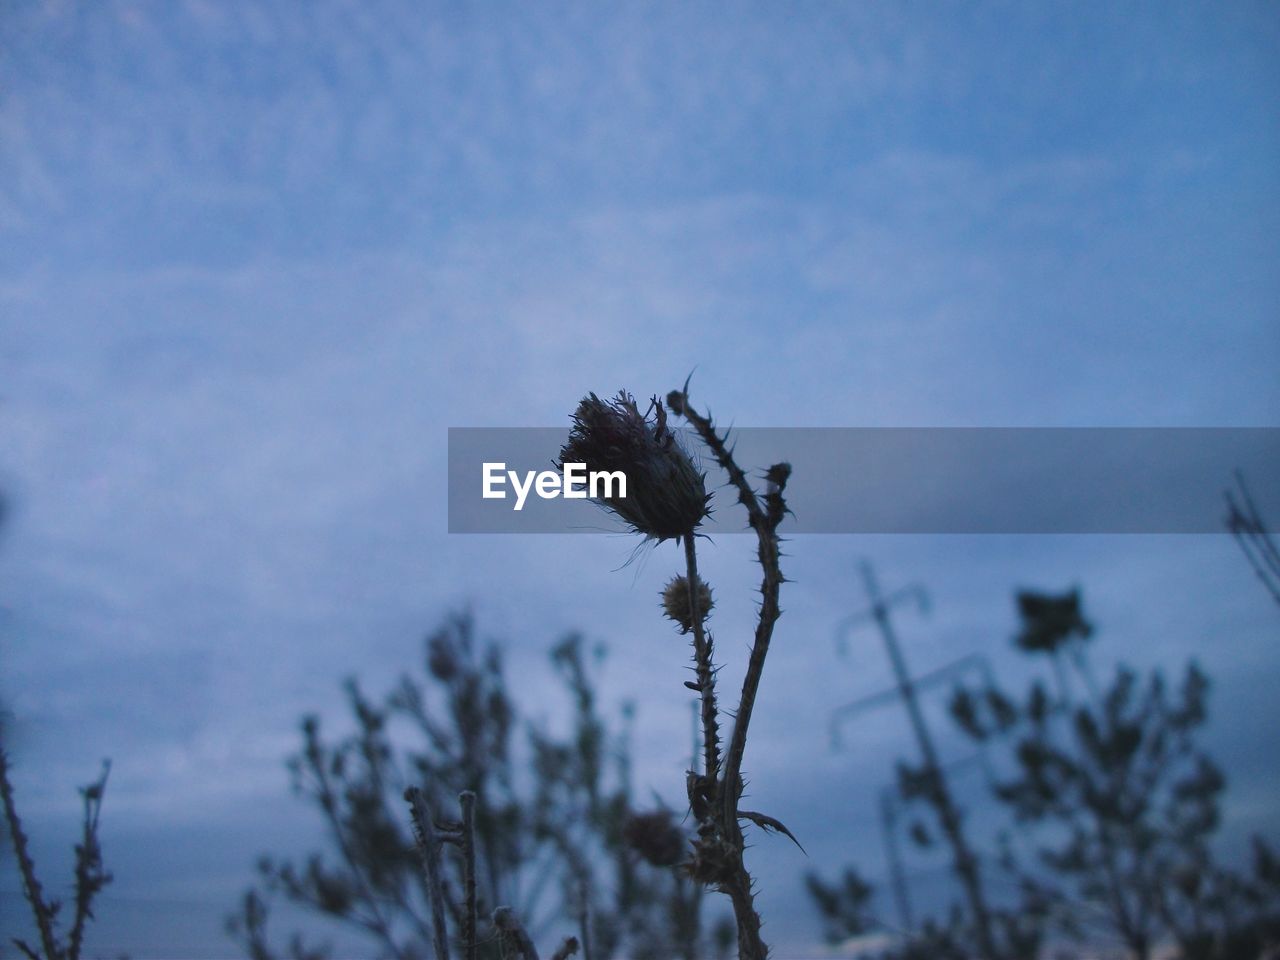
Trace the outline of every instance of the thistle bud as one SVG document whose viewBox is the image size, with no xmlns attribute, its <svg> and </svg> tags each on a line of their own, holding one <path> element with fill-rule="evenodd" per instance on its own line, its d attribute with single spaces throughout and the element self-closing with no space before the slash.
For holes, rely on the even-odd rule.
<svg viewBox="0 0 1280 960">
<path fill-rule="evenodd" d="M 606 402 L 592 393 L 582 400 L 574 414 L 569 439 L 560 452 L 561 469 L 567 463 L 583 463 L 589 473 L 621 471 L 626 477 L 626 496 L 601 497 L 597 500 L 627 523 L 636 532 L 660 541 L 691 536 L 708 514 L 710 497 L 705 488 L 705 476 L 697 469 L 666 424 L 666 412 L 655 397 L 645 415 L 639 412 L 635 399 L 623 390 L 615 399 Z"/>
<path fill-rule="evenodd" d="M 699 576 L 696 589 L 697 611 L 691 610 L 689 583 L 687 576 L 681 575 L 673 578 L 666 585 L 662 593 L 662 604 L 665 615 L 679 625 L 681 634 L 687 634 L 696 622 L 704 620 L 714 606 L 714 601 L 709 587 Z"/>
</svg>

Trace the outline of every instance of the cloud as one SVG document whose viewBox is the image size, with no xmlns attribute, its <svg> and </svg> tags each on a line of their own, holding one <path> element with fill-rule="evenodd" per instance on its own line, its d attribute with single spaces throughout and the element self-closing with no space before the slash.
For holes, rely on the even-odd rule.
<svg viewBox="0 0 1280 960">
<path fill-rule="evenodd" d="M 203 824 L 167 878 L 221 864 L 201 910 L 221 914 L 277 831 L 296 824 L 279 764 L 304 709 L 339 719 L 338 677 L 358 671 L 376 691 L 417 658 L 419 637 L 445 609 L 471 600 L 488 630 L 510 638 L 526 701 L 547 689 L 543 649 L 567 628 L 612 644 L 605 701 L 640 698 L 636 782 L 679 801 L 687 739 L 683 644 L 654 614 L 671 551 L 650 551 L 622 570 L 633 544 L 616 538 L 448 538 L 444 533 L 445 428 L 462 425 L 556 425 L 587 391 L 665 392 L 695 368 L 693 397 L 739 425 L 1237 425 L 1274 423 L 1277 192 L 1273 168 L 1274 16 L 1252 8 L 1132 22 L 1131 16 L 860 7 L 808 17 L 748 5 L 732 10 L 627 6 L 558 11 L 326 7 L 295 17 L 258 5 L 186 4 L 16 10 L 0 69 L 0 311 L 0 482 L 15 506 L 0 556 L 6 703 L 19 717 L 22 793 L 65 813 L 105 752 L 116 758 L 106 817 L 166 837 Z M 1114 658 L 1175 664 L 1194 652 L 1219 679 L 1213 734 L 1236 782 L 1237 828 L 1269 822 L 1258 800 L 1272 765 L 1251 748 L 1270 708 L 1271 612 L 1227 537 L 1163 539 L 873 538 L 794 542 L 782 619 L 747 764 L 760 804 L 796 829 L 823 869 L 878 854 L 851 831 L 905 740 L 892 719 L 849 733 L 850 754 L 824 753 L 830 709 L 888 680 L 873 635 L 837 661 L 830 627 L 860 603 L 850 564 L 871 553 L 890 580 L 922 579 L 936 595 L 936 621 L 903 626 L 914 668 L 925 670 L 975 649 L 1006 665 L 1012 586 L 1082 584 Z M 729 536 L 705 551 L 727 688 L 741 675 L 753 609 L 750 541 Z M 811 938 L 789 848 L 761 843 L 765 914 L 787 943 Z M 299 827 L 280 843 L 313 843 Z M 46 821 L 41 843 L 66 832 Z"/>
</svg>

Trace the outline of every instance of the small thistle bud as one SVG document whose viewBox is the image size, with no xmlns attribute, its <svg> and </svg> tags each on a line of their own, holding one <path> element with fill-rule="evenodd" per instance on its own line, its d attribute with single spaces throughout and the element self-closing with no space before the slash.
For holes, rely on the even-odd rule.
<svg viewBox="0 0 1280 960">
<path fill-rule="evenodd" d="M 624 837 L 626 844 L 651 865 L 662 867 L 673 866 L 684 857 L 686 849 L 686 838 L 675 822 L 670 810 L 661 809 L 649 813 L 633 814 L 628 818 L 624 826 Z"/>
<path fill-rule="evenodd" d="M 634 397 L 624 391 L 609 402 L 591 394 L 582 400 L 574 414 L 569 439 L 560 452 L 561 469 L 567 463 L 583 463 L 589 473 L 621 471 L 626 477 L 626 497 L 599 498 L 600 502 L 627 523 L 636 532 L 660 541 L 690 536 L 708 515 L 710 496 L 705 489 L 705 479 L 666 425 L 666 412 L 655 397 L 645 415 L 640 414 Z"/>
<path fill-rule="evenodd" d="M 665 615 L 679 625 L 681 634 L 687 634 L 692 628 L 696 620 L 703 621 L 715 605 L 709 586 L 699 577 L 697 587 L 697 611 L 691 611 L 689 581 L 685 575 L 673 577 L 666 585 L 662 593 L 662 604 Z"/>
<path fill-rule="evenodd" d="M 771 466 L 766 472 L 765 476 L 766 480 L 772 487 L 777 488 L 785 487 L 786 483 L 789 478 L 792 471 L 791 465 L 786 462 L 781 462 Z"/>
</svg>

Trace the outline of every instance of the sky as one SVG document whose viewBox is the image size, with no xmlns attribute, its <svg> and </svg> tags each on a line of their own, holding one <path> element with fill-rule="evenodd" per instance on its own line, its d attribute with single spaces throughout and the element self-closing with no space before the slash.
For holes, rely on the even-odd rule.
<svg viewBox="0 0 1280 960">
<path fill-rule="evenodd" d="M 220 928 L 260 854 L 318 846 L 321 828 L 289 794 L 284 761 L 309 710 L 341 723 L 340 678 L 355 673 L 375 692 L 417 660 L 422 636 L 449 611 L 470 606 L 484 633 L 506 638 L 530 705 L 546 699 L 545 651 L 567 629 L 609 645 L 604 701 L 636 700 L 638 785 L 678 802 L 688 753 L 682 642 L 657 617 L 654 597 L 679 560 L 669 544 L 624 567 L 634 543 L 611 536 L 449 536 L 446 527 L 447 427 L 563 425 L 585 392 L 663 394 L 693 373 L 692 398 L 740 426 L 1278 426 L 1280 352 L 1280 11 L 1272 4 L 512 4 L 28 3 L 0 3 L 0 485 L 11 507 L 0 541 L 0 689 L 17 790 L 42 873 L 66 877 L 80 786 L 112 757 L 102 839 L 113 874 L 88 946 L 100 955 L 214 957 L 232 954 Z M 1223 849 L 1239 852 L 1252 829 L 1277 835 L 1277 612 L 1228 536 L 845 536 L 797 536 L 786 564 L 789 583 L 745 763 L 761 808 L 786 821 L 811 853 L 766 840 L 751 850 L 769 937 L 790 955 L 805 955 L 821 935 L 798 878 L 856 861 L 874 878 L 884 866 L 871 818 L 895 757 L 912 749 L 904 719 L 891 711 L 847 731 L 842 752 L 826 744 L 831 710 L 890 681 L 875 634 L 859 634 L 845 659 L 834 648 L 834 625 L 863 605 L 856 563 L 871 558 L 887 586 L 921 582 L 933 598 L 928 618 L 904 610 L 900 629 L 915 670 L 978 652 L 1015 678 L 1013 589 L 1083 587 L 1099 660 L 1175 670 L 1195 656 L 1215 680 L 1207 742 L 1230 776 Z M 741 675 L 752 618 L 750 541 L 728 535 L 703 550 L 727 678 Z M 19 909 L 17 874 L 6 852 L 0 890 L 5 928 Z M 1263 512 L 1280 516 L 1275 487 L 1258 483 Z"/>
</svg>

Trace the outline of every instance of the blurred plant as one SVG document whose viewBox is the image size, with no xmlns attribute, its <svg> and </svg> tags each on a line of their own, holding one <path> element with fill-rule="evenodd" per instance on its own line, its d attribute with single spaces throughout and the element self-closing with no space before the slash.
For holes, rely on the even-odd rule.
<svg viewBox="0 0 1280 960">
<path fill-rule="evenodd" d="M 634 816 L 626 732 L 614 732 L 601 719 L 594 697 L 595 680 L 579 637 L 571 636 L 555 647 L 551 657 L 573 703 L 573 728 L 566 738 L 522 721 L 505 679 L 499 645 L 478 643 L 470 617 L 450 619 L 426 640 L 425 683 L 405 675 L 383 703 L 374 704 L 352 680 L 345 687 L 356 730 L 336 743 L 324 740 L 317 717 L 302 720 L 303 748 L 289 763 L 295 791 L 320 811 L 328 829 L 328 849 L 299 864 L 265 857 L 259 863 L 261 887 L 249 890 L 227 928 L 251 958 L 266 960 L 279 956 L 267 939 L 268 901 L 272 893 L 359 934 L 379 956 L 398 958 L 440 957 L 460 943 L 465 956 L 493 958 L 530 940 L 518 918 L 537 936 L 564 926 L 575 928 L 583 957 L 699 957 L 708 952 L 698 924 L 697 893 L 669 870 L 652 867 L 627 843 L 627 825 Z M 286 955 L 311 960 L 329 953 L 293 934 Z M 415 814 L 406 819 L 401 804 L 409 789 Z M 441 817 L 459 804 L 461 820 Z M 428 851 L 437 862 L 429 868 L 423 857 Z"/>
<path fill-rule="evenodd" d="M 980 742 L 1006 734 L 1015 740 L 1016 775 L 993 788 L 1020 824 L 1043 825 L 1036 869 L 1008 862 L 1019 878 L 1025 904 L 1044 905 L 1067 933 L 1079 937 L 1110 933 L 1136 957 L 1145 960 L 1162 934 L 1174 935 L 1187 957 L 1246 956 L 1213 952 L 1237 926 L 1229 916 L 1248 910 L 1247 884 L 1214 864 L 1208 842 L 1219 823 L 1219 800 L 1226 783 L 1220 770 L 1195 742 L 1205 718 L 1209 679 L 1192 663 L 1177 690 L 1170 692 L 1159 670 L 1144 679 L 1121 666 L 1108 688 L 1099 690 L 1083 646 L 1093 632 L 1082 613 L 1078 592 L 1055 596 L 1024 592 L 1017 597 L 1022 626 L 1015 643 L 1026 653 L 1050 658 L 1054 689 L 1036 680 L 1020 703 L 991 685 L 982 690 L 956 689 L 951 713 L 965 732 Z M 1259 899 L 1248 925 L 1255 928 L 1263 901 Z"/>
<path fill-rule="evenodd" d="M 1159 670 L 1144 678 L 1121 666 L 1108 687 L 1099 687 L 1086 648 L 1093 634 L 1078 591 L 1057 595 L 1023 591 L 1016 596 L 1021 625 L 1013 643 L 1024 654 L 1048 659 L 1051 682 L 1034 680 L 1023 698 L 1010 697 L 989 675 L 981 685 L 957 687 L 951 702 L 952 719 L 983 750 L 1012 741 L 1013 775 L 992 781 L 994 794 L 1010 813 L 1031 854 L 1002 834 L 999 864 L 1017 893 L 991 913 L 999 958 L 1040 957 L 1049 926 L 1094 946 L 1107 937 L 1119 940 L 1131 956 L 1145 960 L 1162 938 L 1173 938 L 1183 960 L 1257 960 L 1280 948 L 1280 869 L 1270 847 L 1256 837 L 1253 873 L 1245 877 L 1218 864 L 1210 849 L 1225 781 L 1216 764 L 1197 746 L 1196 735 L 1205 721 L 1208 678 L 1192 663 L 1178 688 L 1170 692 Z M 961 911 L 955 908 L 945 918 L 931 918 L 880 954 L 884 960 L 987 957 Z M 854 872 L 840 886 L 810 877 L 809 890 L 832 941 L 883 927 L 869 910 L 873 890 Z M 898 796 L 929 800 L 928 780 L 900 764 Z M 911 827 L 917 843 L 931 844 L 930 834 L 918 820 Z"/>
<path fill-rule="evenodd" d="M 692 632 L 695 679 L 685 684 L 700 695 L 700 748 L 703 769 L 688 771 L 688 799 L 698 827 L 692 853 L 684 868 L 696 882 L 727 894 L 734 908 L 739 960 L 762 960 L 768 953 L 760 932 L 761 920 L 755 908 L 753 882 L 744 862 L 745 842 L 740 821 L 747 820 L 766 830 L 790 833 L 777 819 L 739 808 L 743 787 L 741 765 L 756 697 L 779 608 L 778 599 L 783 577 L 780 570 L 778 527 L 788 510 L 782 495 L 791 470 L 787 463 L 775 464 L 765 472 L 765 493 L 756 493 L 711 419 L 698 413 L 688 401 L 688 381 L 682 390 L 669 392 L 665 406 L 655 397 L 642 415 L 633 397 L 624 391 L 608 402 L 590 393 L 575 410 L 571 434 L 560 455 L 560 464 L 583 463 L 588 471 L 622 471 L 628 479 L 627 497 L 600 501 L 635 531 L 653 541 L 677 540 L 684 549 L 685 573 L 671 581 L 662 594 L 663 613 L 679 625 L 682 633 Z M 696 549 L 697 530 L 708 515 L 711 496 L 706 491 L 704 478 L 667 424 L 667 411 L 685 419 L 727 476 L 758 540 L 757 557 L 762 570 L 761 599 L 754 640 L 727 750 L 721 755 L 713 640 L 705 625 L 712 605 L 710 589 L 698 575 Z"/>
<path fill-rule="evenodd" d="M 838 883 L 827 883 L 815 872 L 806 873 L 805 886 L 823 920 L 824 936 L 828 943 L 836 945 L 850 938 L 865 934 L 879 926 L 869 909 L 874 890 L 855 868 L 846 868 Z"/>
<path fill-rule="evenodd" d="M 987 960 L 1021 960 L 1038 956 L 1041 927 L 1038 913 L 1022 909 L 1015 913 L 993 903 L 988 887 L 992 870 L 982 861 L 971 839 L 965 811 L 954 793 L 948 769 L 927 718 L 923 700 L 927 690 L 976 668 L 985 676 L 991 671 L 984 657 L 968 655 L 920 676 L 913 676 L 893 622 L 893 607 L 907 602 L 927 612 L 928 595 L 918 584 L 883 593 L 870 563 L 863 563 L 861 572 L 870 606 L 843 619 L 837 630 L 837 648 L 847 650 L 847 634 L 853 627 L 872 623 L 880 635 L 894 676 L 894 687 L 848 703 L 833 714 L 833 746 L 838 742 L 839 724 L 869 709 L 884 707 L 896 700 L 903 704 L 918 751 L 916 761 L 897 760 L 893 784 L 880 790 L 880 823 L 898 919 L 898 944 L 886 950 L 885 956 L 976 955 Z M 907 832 L 917 847 L 930 848 L 940 839 L 951 854 L 949 869 L 963 903 L 953 903 L 943 921 L 930 917 L 917 926 L 898 844 L 898 823 L 903 813 L 911 814 Z M 846 892 L 859 894 L 837 902 L 858 904 L 852 916 L 846 908 L 834 917 L 842 923 L 832 928 L 832 887 L 812 876 L 808 890 L 831 935 L 843 928 L 846 936 L 857 927 L 894 929 L 874 921 L 869 907 L 873 890 L 854 872 L 846 871 Z M 849 888 L 849 875 L 858 879 L 858 885 Z"/>
<path fill-rule="evenodd" d="M 109 761 L 104 761 L 103 771 L 98 780 L 81 789 L 83 812 L 81 840 L 75 847 L 74 886 L 74 905 L 71 927 L 64 942 L 58 933 L 58 917 L 62 904 L 56 900 L 47 900 L 37 876 L 14 799 L 7 754 L 0 748 L 0 799 L 3 803 L 6 825 L 15 854 L 24 892 L 39 939 L 39 950 L 18 938 L 11 940 L 24 956 L 36 960 L 80 960 L 86 923 L 94 917 L 92 907 L 96 897 L 112 878 L 105 868 L 98 836 L 100 811 L 110 767 Z"/>
</svg>

